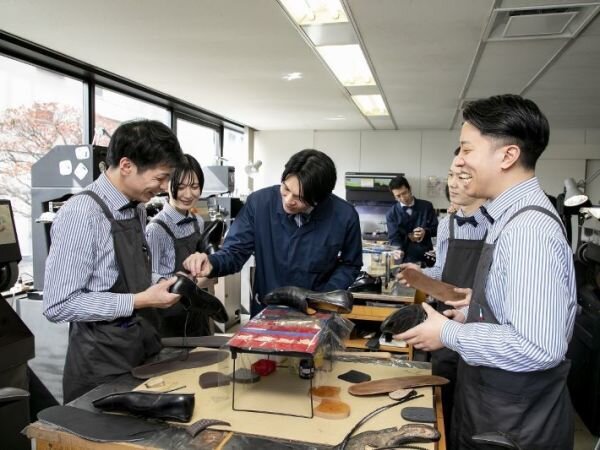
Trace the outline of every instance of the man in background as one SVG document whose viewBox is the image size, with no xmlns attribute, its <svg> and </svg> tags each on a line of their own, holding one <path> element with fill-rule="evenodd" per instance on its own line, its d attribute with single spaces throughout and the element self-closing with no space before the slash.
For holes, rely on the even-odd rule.
<svg viewBox="0 0 600 450">
<path fill-rule="evenodd" d="M 386 215 L 389 244 L 398 247 L 399 251 L 395 253 L 393 257 L 403 256 L 403 262 L 412 262 L 420 265 L 424 260 L 425 253 L 433 249 L 432 237 L 436 237 L 438 221 L 432 203 L 428 201 L 416 199 L 412 194 L 410 185 L 404 176 L 396 176 L 389 184 L 389 188 L 397 202 Z"/>
</svg>

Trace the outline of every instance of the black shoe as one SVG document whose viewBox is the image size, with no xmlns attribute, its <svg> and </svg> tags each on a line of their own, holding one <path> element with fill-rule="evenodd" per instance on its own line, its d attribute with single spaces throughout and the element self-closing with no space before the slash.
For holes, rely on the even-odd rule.
<svg viewBox="0 0 600 450">
<path fill-rule="evenodd" d="M 127 412 L 139 416 L 150 418 L 182 422 L 188 422 L 191 418 L 194 410 L 195 400 L 194 394 L 170 394 L 146 392 L 125 392 L 121 393 L 114 393 L 98 399 L 92 402 L 95 407 L 104 411 L 119 412 Z"/>
<path fill-rule="evenodd" d="M 381 294 L 382 290 L 382 282 L 380 277 L 374 277 L 370 275 L 366 272 L 360 272 L 359 275 L 348 289 L 348 291 L 353 292 L 365 292 Z"/>
<path fill-rule="evenodd" d="M 276 288 L 262 299 L 262 302 L 267 305 L 285 305 L 306 313 L 312 308 L 319 310 L 332 311 L 342 313 L 348 313 L 352 310 L 353 302 L 353 297 L 350 292 L 343 290 L 339 290 L 328 292 L 318 292 L 295 286 L 285 286 L 287 287 Z"/>
<path fill-rule="evenodd" d="M 216 220 L 204 223 L 204 230 L 201 238 L 197 245 L 197 251 L 202 253 L 211 254 L 215 253 L 219 249 L 226 230 L 226 226 L 223 220 Z"/>
<path fill-rule="evenodd" d="M 382 333 L 387 334 L 393 334 L 391 335 L 402 333 L 424 321 L 428 317 L 420 304 L 410 304 L 400 308 L 385 319 L 381 324 L 380 329 Z"/>
<path fill-rule="evenodd" d="M 169 291 L 182 296 L 180 301 L 185 308 L 192 309 L 200 313 L 205 314 L 218 322 L 225 323 L 229 320 L 227 312 L 222 302 L 217 297 L 198 287 L 192 279 L 187 275 L 180 272 L 177 275 L 177 281 L 170 287 Z"/>
</svg>

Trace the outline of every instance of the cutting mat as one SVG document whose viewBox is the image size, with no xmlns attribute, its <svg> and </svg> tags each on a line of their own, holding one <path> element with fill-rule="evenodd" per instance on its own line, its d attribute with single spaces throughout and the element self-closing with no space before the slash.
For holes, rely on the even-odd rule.
<svg viewBox="0 0 600 450">
<path fill-rule="evenodd" d="M 431 374 L 429 370 L 400 368 L 374 364 L 335 361 L 330 372 L 318 370 L 313 380 L 314 385 L 329 385 L 342 387 L 341 400 L 351 405 L 351 416 L 342 420 L 329 420 L 316 417 L 312 419 L 232 410 L 232 385 L 209 389 L 201 389 L 198 380 L 201 373 L 211 371 L 231 373 L 233 366 L 231 358 L 222 362 L 198 369 L 188 369 L 160 376 L 165 382 L 183 384 L 187 387 L 175 392 L 196 393 L 195 411 L 191 423 L 201 419 L 217 419 L 229 422 L 232 426 L 221 429 L 242 433 L 328 445 L 337 445 L 360 419 L 377 408 L 393 402 L 387 396 L 353 397 L 346 391 L 350 383 L 337 379 L 338 375 L 352 369 L 367 373 L 374 379 L 402 376 Z M 245 385 L 236 383 L 236 407 L 306 415 L 310 413 L 309 382 L 299 378 L 295 369 L 279 367 L 275 373 L 262 378 L 258 383 Z M 385 411 L 366 423 L 357 432 L 397 427 L 407 423 L 399 414 L 403 406 L 433 407 L 432 388 L 416 389 L 423 397 Z M 237 356 L 236 367 L 247 367 L 259 356 L 246 354 Z M 149 390 L 142 384 L 136 390 Z M 433 444 L 427 445 L 419 444 L 426 448 L 434 448 Z"/>
</svg>

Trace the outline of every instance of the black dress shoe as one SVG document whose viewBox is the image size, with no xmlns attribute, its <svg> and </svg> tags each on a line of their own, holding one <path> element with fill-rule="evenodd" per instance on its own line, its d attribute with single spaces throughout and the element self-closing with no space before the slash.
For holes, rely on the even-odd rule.
<svg viewBox="0 0 600 450">
<path fill-rule="evenodd" d="M 319 310 L 332 311 L 342 313 L 349 313 L 352 309 L 353 301 L 353 297 L 350 292 L 343 290 L 339 290 L 328 292 L 318 292 L 295 286 L 285 286 L 287 287 L 276 288 L 262 299 L 263 303 L 269 305 L 282 305 L 294 308 L 305 313 L 309 313 L 309 308 L 313 308 Z"/>
<path fill-rule="evenodd" d="M 376 293 L 380 294 L 382 291 L 382 282 L 380 277 L 374 277 L 370 275 L 366 272 L 360 272 L 359 275 L 348 289 L 348 291 L 353 292 L 365 292 Z"/>
<path fill-rule="evenodd" d="M 320 310 L 331 311 L 343 314 L 350 313 L 353 306 L 353 294 L 345 290 L 334 290 L 336 291 L 324 292 L 312 292 L 309 294 L 307 299 L 310 307 Z"/>
<path fill-rule="evenodd" d="M 204 223 L 204 231 L 202 232 L 202 236 L 197 245 L 197 251 L 202 253 L 211 254 L 215 253 L 219 249 L 226 230 L 226 226 L 223 220 L 217 220 Z"/>
<path fill-rule="evenodd" d="M 308 311 L 308 305 L 307 298 L 311 291 L 304 288 L 293 286 L 288 286 L 275 289 L 262 298 L 262 302 L 266 305 L 281 305 L 290 307 L 302 312 L 307 313 Z"/>
<path fill-rule="evenodd" d="M 400 308 L 385 319 L 381 324 L 380 329 L 382 333 L 392 335 L 402 333 L 424 321 L 428 317 L 420 304 L 410 304 Z"/>
<path fill-rule="evenodd" d="M 139 416 L 150 418 L 181 422 L 188 422 L 191 418 L 194 410 L 195 400 L 194 394 L 170 394 L 146 392 L 125 392 L 111 394 L 93 401 L 93 406 L 104 411 L 119 412 L 127 412 Z"/>
<path fill-rule="evenodd" d="M 228 321 L 228 314 L 222 302 L 216 297 L 204 290 L 198 287 L 194 281 L 187 275 L 180 272 L 176 274 L 178 280 L 169 288 L 169 292 L 181 295 L 182 297 L 180 301 L 183 306 L 204 314 L 218 322 L 224 323 Z"/>
</svg>

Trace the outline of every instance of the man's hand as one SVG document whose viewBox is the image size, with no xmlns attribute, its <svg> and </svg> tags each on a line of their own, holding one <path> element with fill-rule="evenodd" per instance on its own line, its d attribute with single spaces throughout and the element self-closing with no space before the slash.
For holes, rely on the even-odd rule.
<svg viewBox="0 0 600 450">
<path fill-rule="evenodd" d="M 401 250 L 393 250 L 391 254 L 394 261 L 400 261 L 402 260 L 404 256 L 404 252 Z"/>
<path fill-rule="evenodd" d="M 444 324 L 448 318 L 439 313 L 426 303 L 422 303 L 423 308 L 427 314 L 428 318 L 422 323 L 410 329 L 403 333 L 393 336 L 393 339 L 402 340 L 418 349 L 429 351 L 434 351 L 444 347 L 440 338 L 441 331 Z"/>
<path fill-rule="evenodd" d="M 188 271 L 195 277 L 207 277 L 212 271 L 212 266 L 210 262 L 206 253 L 195 252 L 186 258 L 183 262 L 183 267 Z"/>
<path fill-rule="evenodd" d="M 414 242 L 420 242 L 424 239 L 425 235 L 425 231 L 422 227 L 418 227 L 413 230 L 412 235 L 413 236 L 411 240 Z M 410 239 L 410 235 L 409 233 L 409 237 Z"/>
<path fill-rule="evenodd" d="M 472 289 L 468 288 L 454 288 L 454 291 L 461 294 L 465 294 L 465 298 L 461 300 L 455 301 L 446 301 L 443 303 L 454 308 L 461 308 L 469 305 L 471 300 L 472 293 Z"/>
<path fill-rule="evenodd" d="M 401 285 L 408 287 L 410 287 L 410 286 L 407 282 L 402 274 L 402 271 L 407 268 L 410 268 L 418 271 L 421 272 L 422 270 L 420 266 L 416 264 L 412 263 L 404 263 L 399 265 L 400 272 L 396 273 L 395 278 L 399 281 Z"/>
<path fill-rule="evenodd" d="M 451 309 L 443 311 L 443 314 L 450 319 L 460 323 L 464 324 L 466 320 L 466 318 L 462 311 L 461 311 L 457 309 Z"/>
<path fill-rule="evenodd" d="M 160 308 L 167 308 L 178 302 L 181 296 L 169 292 L 169 288 L 176 282 L 177 277 L 173 277 L 167 280 L 162 280 L 143 291 L 134 295 L 134 309 L 138 309 L 151 307 Z"/>
</svg>

